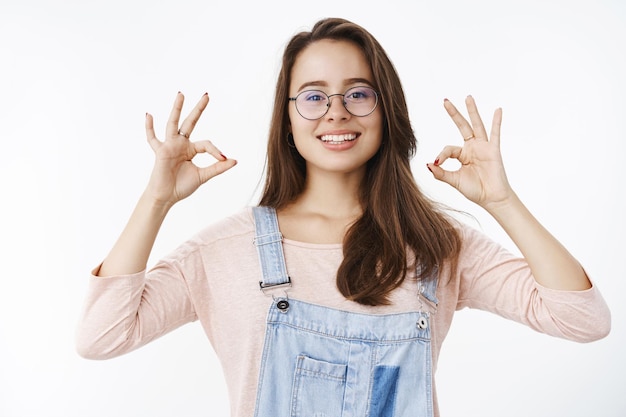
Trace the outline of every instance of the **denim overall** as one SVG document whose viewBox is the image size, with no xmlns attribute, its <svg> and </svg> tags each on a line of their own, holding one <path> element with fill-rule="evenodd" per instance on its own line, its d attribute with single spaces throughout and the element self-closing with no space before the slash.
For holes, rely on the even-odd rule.
<svg viewBox="0 0 626 417">
<path fill-rule="evenodd" d="M 399 314 L 375 315 L 352 313 L 311 304 L 287 297 L 287 291 L 272 291 L 292 285 L 284 260 L 281 236 L 274 208 L 253 207 L 256 229 L 255 244 L 258 250 L 263 276 L 260 286 L 264 292 L 272 293 L 274 299 L 267 316 L 267 327 L 259 377 L 255 416 L 260 417 L 433 417 L 430 314 L 435 311 L 437 301 L 435 297 L 437 277 L 418 283 L 419 311 Z"/>
</svg>

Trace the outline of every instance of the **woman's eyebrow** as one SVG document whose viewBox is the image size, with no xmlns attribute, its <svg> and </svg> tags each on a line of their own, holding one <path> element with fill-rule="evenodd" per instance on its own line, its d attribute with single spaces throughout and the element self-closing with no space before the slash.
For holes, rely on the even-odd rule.
<svg viewBox="0 0 626 417">
<path fill-rule="evenodd" d="M 373 86 L 372 82 L 370 80 L 363 78 L 352 78 L 344 80 L 344 85 L 348 85 L 357 84 L 361 83 L 366 84 L 370 86 Z"/>
<path fill-rule="evenodd" d="M 309 81 L 302 84 L 297 91 L 301 91 L 306 88 L 311 87 L 328 87 L 328 82 L 320 80 L 315 81 Z M 355 84 L 366 84 L 369 86 L 373 86 L 372 82 L 367 79 L 363 78 L 350 78 L 343 81 L 344 86 L 347 86 Z"/>
<path fill-rule="evenodd" d="M 299 87 L 298 91 L 302 91 L 304 89 L 308 87 L 325 87 L 329 84 L 324 81 L 310 81 L 304 83 Z"/>
</svg>

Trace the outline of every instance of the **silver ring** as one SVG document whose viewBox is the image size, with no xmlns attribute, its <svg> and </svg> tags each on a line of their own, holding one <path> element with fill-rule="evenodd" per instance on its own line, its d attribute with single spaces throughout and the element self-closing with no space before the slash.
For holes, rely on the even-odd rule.
<svg viewBox="0 0 626 417">
<path fill-rule="evenodd" d="M 474 134 L 469 135 L 471 136 L 465 137 L 464 136 L 464 141 L 468 141 L 475 138 Z"/>
<path fill-rule="evenodd" d="M 189 138 L 189 134 L 187 134 L 183 132 L 179 129 L 178 132 L 178 134 L 184 136 L 184 137 Z"/>
</svg>

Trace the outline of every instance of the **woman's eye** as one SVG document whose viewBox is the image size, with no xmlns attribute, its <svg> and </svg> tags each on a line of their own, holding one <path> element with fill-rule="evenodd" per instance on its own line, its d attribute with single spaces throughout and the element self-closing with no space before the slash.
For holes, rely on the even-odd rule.
<svg viewBox="0 0 626 417">
<path fill-rule="evenodd" d="M 362 101 L 371 99 L 375 94 L 371 88 L 367 87 L 356 87 L 358 88 L 351 89 L 347 92 L 346 96 L 345 96 L 347 100 L 356 101 Z"/>
<path fill-rule="evenodd" d="M 306 101 L 321 101 L 325 100 L 325 96 L 323 94 L 319 93 L 312 92 L 312 93 L 306 95 L 305 98 Z"/>
</svg>

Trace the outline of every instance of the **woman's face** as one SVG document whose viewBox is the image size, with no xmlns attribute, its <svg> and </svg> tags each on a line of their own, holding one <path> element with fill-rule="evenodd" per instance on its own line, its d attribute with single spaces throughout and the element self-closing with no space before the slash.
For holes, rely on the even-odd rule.
<svg viewBox="0 0 626 417">
<path fill-rule="evenodd" d="M 349 89 L 356 87 L 373 87 L 373 79 L 368 62 L 360 49 L 352 43 L 346 41 L 320 40 L 311 44 L 299 54 L 292 69 L 289 90 L 289 97 L 296 97 L 299 93 L 309 90 L 319 90 L 328 96 L 340 94 L 330 98 L 330 106 L 326 114 L 317 120 L 308 120 L 301 116 L 294 101 L 290 101 L 289 108 L 290 128 L 297 150 L 306 161 L 307 167 L 307 175 L 313 175 L 317 172 L 331 172 L 345 174 L 357 173 L 362 176 L 365 172 L 366 162 L 376 154 L 382 142 L 382 113 L 379 102 L 373 112 L 363 117 L 354 116 L 344 108 L 342 95 Z M 326 99 L 323 95 L 307 93 L 307 102 L 312 103 L 320 99 Z M 367 90 L 357 89 L 351 96 L 355 98 L 364 97 Z M 304 104 L 299 107 L 302 113 Z"/>
</svg>

